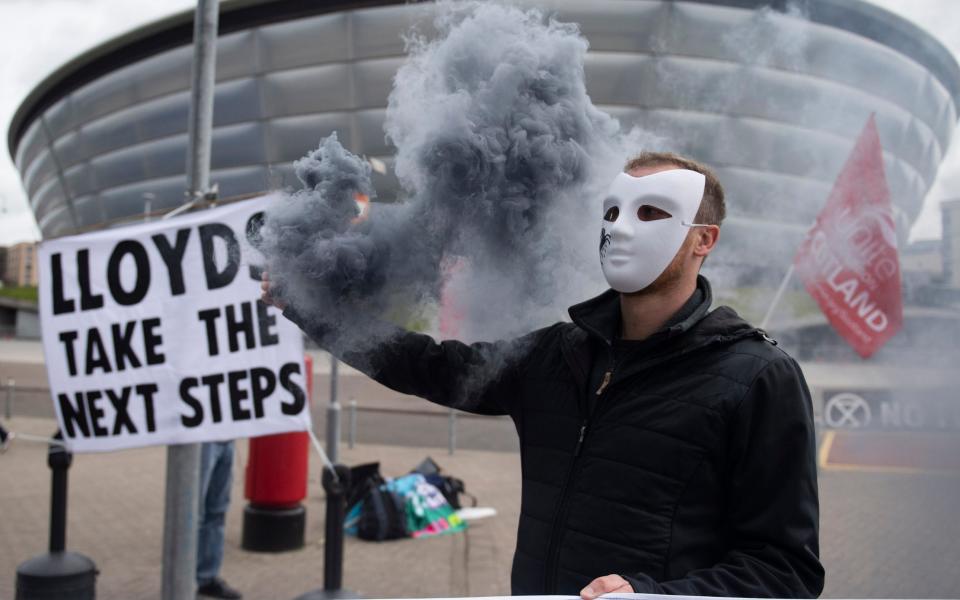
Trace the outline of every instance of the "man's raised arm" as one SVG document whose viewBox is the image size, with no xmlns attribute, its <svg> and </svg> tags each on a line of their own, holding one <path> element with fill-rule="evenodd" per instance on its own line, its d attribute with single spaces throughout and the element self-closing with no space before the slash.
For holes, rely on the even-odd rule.
<svg viewBox="0 0 960 600">
<path fill-rule="evenodd" d="M 312 339 L 335 356 L 382 384 L 400 393 L 415 395 L 438 404 L 474 413 L 492 415 L 509 414 L 525 359 L 541 335 L 543 330 L 509 341 L 465 343 L 453 340 L 438 342 L 428 335 L 411 332 L 381 320 L 365 321 L 362 328 L 369 339 L 361 345 L 345 343 L 342 335 L 327 323 L 303 314 L 294 307 L 286 305 L 271 295 L 266 272 L 262 283 L 263 301 L 283 309 L 283 315 L 296 324 Z"/>
</svg>

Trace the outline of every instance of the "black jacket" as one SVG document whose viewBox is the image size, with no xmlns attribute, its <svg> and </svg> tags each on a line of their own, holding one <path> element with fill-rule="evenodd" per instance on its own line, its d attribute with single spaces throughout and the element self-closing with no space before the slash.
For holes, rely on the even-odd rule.
<svg viewBox="0 0 960 600">
<path fill-rule="evenodd" d="M 403 331 L 364 355 L 340 354 L 392 389 L 479 414 L 510 414 L 517 428 L 521 447 L 522 501 L 512 575 L 512 594 L 576 594 L 594 578 L 616 572 L 628 579 L 636 592 L 754 597 L 816 597 L 821 592 L 825 575 L 818 558 L 818 500 L 812 408 L 807 386 L 796 362 L 726 306 L 708 313 L 711 297 L 706 279 L 699 279 L 705 300 L 686 320 L 656 334 L 654 347 L 617 366 L 602 394 L 587 389 L 588 371 L 610 341 L 603 333 L 616 330 L 611 321 L 619 318 L 619 297 L 613 290 L 569 310 L 574 323 L 559 323 L 509 343 L 438 343 L 428 336 Z M 310 325 L 288 310 L 288 314 L 311 334 Z"/>
</svg>

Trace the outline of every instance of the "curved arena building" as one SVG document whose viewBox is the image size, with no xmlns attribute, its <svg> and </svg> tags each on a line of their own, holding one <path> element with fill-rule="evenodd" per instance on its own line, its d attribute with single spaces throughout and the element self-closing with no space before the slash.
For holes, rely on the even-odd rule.
<svg viewBox="0 0 960 600">
<path fill-rule="evenodd" d="M 785 265 L 822 204 L 852 145 L 871 113 L 875 113 L 886 155 L 887 174 L 900 224 L 905 228 L 914 221 L 955 130 L 960 99 L 960 69 L 951 54 L 928 34 L 904 20 L 861 0 L 807 0 L 799 10 L 780 0 L 593 0 L 554 0 L 533 3 L 559 19 L 578 23 L 591 44 L 585 71 L 593 103 L 622 121 L 661 135 L 663 148 L 685 153 L 715 166 L 728 191 L 729 213 L 721 262 Z M 334 130 L 352 152 L 392 162 L 382 127 L 393 75 L 404 59 L 403 35 L 415 23 L 428 28 L 433 5 L 378 1 L 235 0 L 221 5 L 211 178 L 223 199 L 296 184 L 291 164 Z M 184 200 L 192 25 L 191 11 L 140 28 L 81 55 L 43 81 L 21 105 L 10 126 L 8 144 L 45 238 L 114 225 L 177 206 Z M 389 170 L 375 181 L 381 198 L 389 199 L 398 187 Z"/>
</svg>

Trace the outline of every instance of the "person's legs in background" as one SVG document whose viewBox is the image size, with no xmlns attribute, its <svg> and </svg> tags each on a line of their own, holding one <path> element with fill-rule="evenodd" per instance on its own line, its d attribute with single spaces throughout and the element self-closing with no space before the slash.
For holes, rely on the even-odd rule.
<svg viewBox="0 0 960 600">
<path fill-rule="evenodd" d="M 200 511 L 197 559 L 197 573 L 198 593 L 210 597 L 229 599 L 240 599 L 241 595 L 226 584 L 218 575 L 223 560 L 225 517 L 229 505 L 234 449 L 233 441 L 226 442 L 210 442 L 202 444 L 200 471 Z"/>
</svg>

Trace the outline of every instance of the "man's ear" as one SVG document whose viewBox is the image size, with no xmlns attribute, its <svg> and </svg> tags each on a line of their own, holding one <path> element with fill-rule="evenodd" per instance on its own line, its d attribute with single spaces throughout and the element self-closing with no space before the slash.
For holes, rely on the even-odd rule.
<svg viewBox="0 0 960 600">
<path fill-rule="evenodd" d="M 694 228 L 694 241 L 693 252 L 694 256 L 706 258 L 716 245 L 719 239 L 720 233 L 720 227 L 716 225 L 707 225 Z"/>
</svg>

